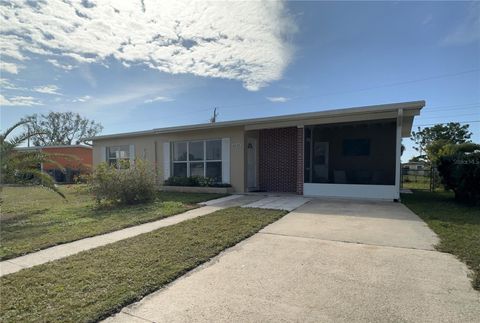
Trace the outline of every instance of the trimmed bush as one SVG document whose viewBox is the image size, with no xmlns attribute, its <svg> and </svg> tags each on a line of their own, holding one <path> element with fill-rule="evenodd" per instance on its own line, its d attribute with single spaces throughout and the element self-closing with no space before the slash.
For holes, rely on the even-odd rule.
<svg viewBox="0 0 480 323">
<path fill-rule="evenodd" d="M 152 167 L 146 161 L 138 160 L 130 166 L 118 167 L 104 163 L 98 165 L 90 178 L 89 185 L 90 190 L 94 195 L 98 203 L 105 202 L 120 204 L 134 204 L 148 202 L 154 200 L 157 190 L 155 179 L 155 173 Z"/>
<path fill-rule="evenodd" d="M 213 178 L 200 176 L 180 177 L 173 176 L 169 178 L 164 182 L 164 186 L 180 186 L 203 187 L 231 187 L 231 185 L 226 183 L 219 183 L 215 182 Z"/>
<path fill-rule="evenodd" d="M 438 161 L 438 170 L 440 174 L 442 182 L 446 189 L 451 189 L 455 194 L 456 201 L 480 205 L 480 145 L 471 143 L 457 145 L 446 145 L 443 150 L 443 154 Z"/>
</svg>

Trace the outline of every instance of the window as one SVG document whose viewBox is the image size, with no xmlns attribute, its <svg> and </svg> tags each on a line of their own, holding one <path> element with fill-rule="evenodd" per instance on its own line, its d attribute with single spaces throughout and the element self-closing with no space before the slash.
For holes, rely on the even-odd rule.
<svg viewBox="0 0 480 323">
<path fill-rule="evenodd" d="M 202 141 L 197 141 L 195 142 L 189 142 L 189 160 L 192 161 L 204 160 L 204 142 Z"/>
<path fill-rule="evenodd" d="M 343 140 L 343 155 L 346 156 L 369 156 L 370 154 L 370 140 L 368 139 L 347 139 Z"/>
<path fill-rule="evenodd" d="M 185 142 L 178 142 L 174 143 L 174 161 L 187 161 L 187 143 Z"/>
<path fill-rule="evenodd" d="M 221 140 L 213 140 L 211 141 L 207 141 L 206 144 L 206 159 L 209 160 L 221 160 L 221 151 L 222 145 Z"/>
<path fill-rule="evenodd" d="M 107 161 L 109 165 L 115 165 L 119 167 L 122 164 L 121 161 L 129 161 L 130 157 L 129 150 L 129 146 L 127 145 L 123 145 L 121 146 L 117 146 L 107 147 Z"/>
<path fill-rule="evenodd" d="M 173 176 L 183 177 L 196 176 L 209 177 L 218 183 L 222 182 L 222 140 L 200 140 L 198 141 L 174 142 L 172 145 L 173 152 L 172 156 L 173 170 Z"/>
</svg>

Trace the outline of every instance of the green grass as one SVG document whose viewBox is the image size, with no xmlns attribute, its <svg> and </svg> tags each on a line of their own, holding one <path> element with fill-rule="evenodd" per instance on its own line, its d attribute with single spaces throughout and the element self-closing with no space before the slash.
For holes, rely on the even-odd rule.
<svg viewBox="0 0 480 323">
<path fill-rule="evenodd" d="M 0 259 L 5 260 L 52 246 L 128 227 L 174 215 L 196 207 L 195 203 L 223 196 L 216 194 L 159 192 L 156 202 L 140 205 L 115 207 L 111 208 L 99 208 L 96 204 L 83 185 L 62 186 L 61 190 L 66 194 L 66 202 L 53 192 L 37 187 L 7 187 L 2 189 L 1 194 L 2 200 L 0 222 Z"/>
<path fill-rule="evenodd" d="M 412 181 L 408 182 L 403 182 L 402 184 L 402 188 L 405 189 L 412 189 L 429 190 L 430 188 L 430 182 L 423 181 L 413 182 L 415 181 Z"/>
<path fill-rule="evenodd" d="M 430 188 L 430 177 L 426 175 L 413 175 L 409 174 L 407 175 L 403 175 L 402 178 L 402 188 L 407 189 L 416 189 L 429 190 Z M 427 172 L 424 174 L 428 174 Z"/>
<path fill-rule="evenodd" d="M 440 238 L 440 242 L 437 248 L 440 251 L 453 254 L 467 264 L 473 271 L 472 284 L 475 289 L 480 290 L 480 207 L 470 206 L 457 203 L 453 198 L 453 193 L 449 192 L 427 192 L 415 191 L 414 194 L 406 194 L 402 195 L 402 202 L 425 221 L 429 226 Z"/>
<path fill-rule="evenodd" d="M 2 293 L 0 301 L 0 322 L 83 322 L 100 320 L 118 311 L 123 307 L 155 291 L 190 270 L 207 261 L 225 249 L 252 235 L 265 226 L 282 217 L 287 212 L 274 210 L 243 208 L 236 207 L 222 210 L 200 217 L 108 245 L 87 251 L 59 260 L 27 269 L 0 278 L 0 286 Z"/>
</svg>

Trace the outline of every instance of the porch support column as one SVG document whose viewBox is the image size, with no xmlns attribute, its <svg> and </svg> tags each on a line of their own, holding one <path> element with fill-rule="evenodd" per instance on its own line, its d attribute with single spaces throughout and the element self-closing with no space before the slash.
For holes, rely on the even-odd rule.
<svg viewBox="0 0 480 323">
<path fill-rule="evenodd" d="M 297 164 L 296 193 L 299 195 L 303 195 L 304 177 L 304 126 L 302 125 L 297 127 Z"/>
<path fill-rule="evenodd" d="M 401 156 L 402 134 L 402 127 L 403 113 L 403 109 L 399 109 L 398 112 L 397 118 L 396 139 L 396 153 L 395 176 L 395 196 L 396 194 L 395 200 L 400 200 L 400 192 L 401 160 Z"/>
</svg>

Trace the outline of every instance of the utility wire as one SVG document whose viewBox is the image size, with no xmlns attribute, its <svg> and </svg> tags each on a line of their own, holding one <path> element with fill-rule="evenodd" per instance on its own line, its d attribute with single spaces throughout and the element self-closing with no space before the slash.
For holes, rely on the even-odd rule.
<svg viewBox="0 0 480 323">
<path fill-rule="evenodd" d="M 438 109 L 433 110 L 423 111 L 422 112 L 429 114 L 440 112 L 458 111 L 466 110 L 475 111 L 478 109 L 479 112 L 480 110 L 480 105 L 478 106 L 462 107 L 451 109 L 453 108 L 445 109 Z M 462 111 L 464 112 L 466 111 Z"/>
<path fill-rule="evenodd" d="M 438 118 L 445 118 L 449 116 L 435 116 L 431 117 L 427 116 L 419 116 L 419 118 L 429 119 Z M 479 113 L 474 113 L 470 114 L 465 114 L 459 115 L 455 115 L 455 117 L 474 116 L 479 116 Z"/>
<path fill-rule="evenodd" d="M 471 103 L 458 104 L 450 105 L 437 106 L 429 107 L 431 106 L 426 106 L 425 109 L 428 108 L 436 108 L 434 109 L 441 108 L 447 108 L 463 106 L 477 105 L 480 104 L 480 102 L 473 102 Z"/>
<path fill-rule="evenodd" d="M 375 86 L 355 90 L 345 91 L 338 91 L 316 95 L 304 96 L 299 96 L 289 99 L 292 100 L 303 98 L 311 98 L 328 96 L 338 94 L 343 94 L 359 92 L 382 88 L 414 83 L 421 82 L 429 80 L 436 79 L 451 77 L 467 74 L 480 71 L 480 68 L 476 68 L 478 69 L 467 70 L 459 72 L 439 75 L 422 78 L 412 80 L 396 82 Z M 224 106 L 220 105 L 219 107 L 225 109 L 229 109 L 238 107 L 253 106 L 259 106 L 269 104 L 269 103 L 262 102 L 262 103 L 243 104 L 235 105 L 228 105 Z"/>
<path fill-rule="evenodd" d="M 417 79 L 406 81 L 397 82 L 366 88 L 356 90 L 348 91 L 333 92 L 319 95 L 304 96 L 300 96 L 294 97 L 290 100 L 294 100 L 304 98 L 309 98 L 322 97 L 337 94 L 341 94 L 358 92 L 381 88 L 407 84 L 412 83 L 421 82 L 433 79 L 448 78 L 480 71 L 480 68 L 476 68 L 478 69 L 467 70 L 454 73 L 444 74 L 433 76 Z M 235 105 L 216 105 L 220 111 L 223 109 L 230 109 L 238 107 L 245 107 L 252 106 L 254 107 L 263 106 L 271 103 L 262 102 L 262 103 L 245 104 Z M 190 111 L 188 113 L 188 117 L 199 112 L 211 111 L 212 107 Z M 472 103 L 456 105 L 449 105 L 433 107 L 424 107 L 432 109 L 437 108 L 471 105 L 479 103 L 477 101 L 476 103 Z M 167 115 L 162 118 L 169 117 L 174 118 L 178 121 L 178 115 Z"/>
<path fill-rule="evenodd" d="M 477 123 L 480 122 L 480 120 L 473 120 L 469 121 L 453 121 L 441 123 L 435 123 L 427 124 L 415 125 L 414 123 L 414 127 L 423 127 L 435 125 L 442 124 L 456 123 L 463 124 Z"/>
</svg>

